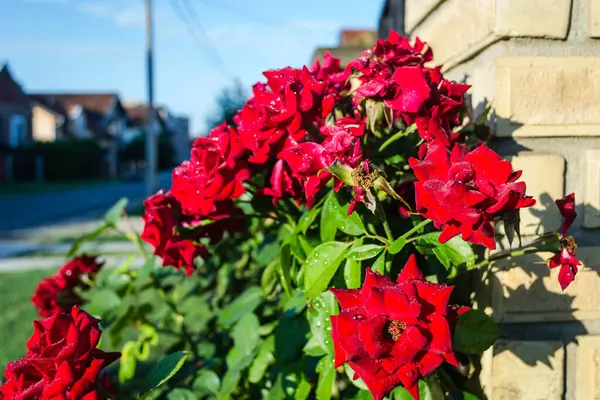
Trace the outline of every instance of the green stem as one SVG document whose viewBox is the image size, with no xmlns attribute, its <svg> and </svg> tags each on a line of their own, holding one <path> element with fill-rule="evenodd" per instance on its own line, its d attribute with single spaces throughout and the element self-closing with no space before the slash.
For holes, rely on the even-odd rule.
<svg viewBox="0 0 600 400">
<path fill-rule="evenodd" d="M 433 221 L 429 219 L 425 219 L 408 231 L 404 233 L 401 237 L 402 238 L 407 240 L 408 241 L 410 236 L 418 231 Z M 409 239 L 411 240 L 417 239 L 418 237 Z"/>
<path fill-rule="evenodd" d="M 382 222 L 386 236 L 388 241 L 391 242 L 394 240 L 390 225 L 388 221 L 384 211 L 383 212 L 383 207 L 380 201 L 377 198 L 376 203 L 376 209 L 379 215 L 379 217 Z"/>
<path fill-rule="evenodd" d="M 415 128 L 416 127 L 412 126 L 396 133 L 390 137 L 380 146 L 379 151 L 380 152 L 381 152 L 391 145 L 394 142 L 400 138 L 404 136 L 406 136 L 415 131 Z"/>
<path fill-rule="evenodd" d="M 389 241 L 386 239 L 378 235 L 365 234 L 364 236 L 368 238 L 373 239 L 379 241 L 385 245 L 389 245 Z"/>
<path fill-rule="evenodd" d="M 473 269 L 476 269 L 488 266 L 491 262 L 510 257 L 517 257 L 528 254 L 533 254 L 535 253 L 548 251 L 546 249 L 542 249 L 535 247 L 529 247 L 527 248 L 522 248 L 509 251 L 500 252 L 492 255 L 488 258 L 484 260 L 479 263 L 474 265 Z"/>
</svg>

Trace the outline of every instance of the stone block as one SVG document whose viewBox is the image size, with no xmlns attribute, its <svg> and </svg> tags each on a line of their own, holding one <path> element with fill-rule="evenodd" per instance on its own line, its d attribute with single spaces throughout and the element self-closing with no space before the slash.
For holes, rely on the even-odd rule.
<svg viewBox="0 0 600 400">
<path fill-rule="evenodd" d="M 404 27 L 405 31 L 410 33 L 432 10 L 444 0 L 405 0 L 405 14 Z"/>
<path fill-rule="evenodd" d="M 594 38 L 600 38 L 600 0 L 588 0 L 588 36 Z"/>
<path fill-rule="evenodd" d="M 586 170 L 584 192 L 584 214 L 583 222 L 585 227 L 590 228 L 596 228 L 600 227 L 600 150 L 588 150 L 585 152 L 586 158 Z"/>
<path fill-rule="evenodd" d="M 508 57 L 496 60 L 495 96 L 496 132 L 497 136 L 515 136 L 524 137 L 547 136 L 600 136 L 600 57 Z"/>
<path fill-rule="evenodd" d="M 576 380 L 576 400 L 600 399 L 600 336 L 593 335 L 579 336 L 576 339 L 578 345 L 576 355 L 576 368 L 575 372 Z"/>
<path fill-rule="evenodd" d="M 565 353 L 562 343 L 557 341 L 512 341 L 500 340 L 494 346 L 494 355 L 492 365 L 493 370 L 490 400 L 561 400 L 564 392 L 563 375 L 563 368 L 565 360 Z"/>
<path fill-rule="evenodd" d="M 527 183 L 527 194 L 534 197 L 537 202 L 534 207 L 521 210 L 521 235 L 539 235 L 543 233 L 559 229 L 562 219 L 553 199 L 563 198 L 564 194 L 565 161 L 562 156 L 549 154 L 529 154 L 512 157 L 511 162 L 515 170 L 523 170 L 521 180 Z"/>
<path fill-rule="evenodd" d="M 494 2 L 489 0 L 448 0 L 443 2 L 421 23 L 411 32 L 411 36 L 417 36 L 428 43 L 434 49 L 435 64 L 444 64 L 447 68 L 454 63 L 453 59 L 463 59 L 465 53 L 470 53 L 486 45 L 488 40 L 493 36 L 494 24 Z M 407 13 L 411 12 L 407 9 Z"/>
<path fill-rule="evenodd" d="M 496 0 L 496 15 L 495 33 L 502 36 L 517 37 L 537 37 L 557 39 L 565 39 L 568 33 L 570 14 L 571 0 Z"/>
<path fill-rule="evenodd" d="M 558 282 L 558 268 L 552 270 L 548 269 L 547 260 L 554 254 L 550 253 L 531 254 L 495 262 L 491 273 L 486 275 L 481 285 L 476 290 L 474 297 L 474 306 L 489 311 L 495 321 L 505 323 L 545 322 L 600 319 L 600 251 L 600 247 L 580 247 L 577 251 L 577 256 L 583 264 L 575 279 L 566 290 L 562 291 Z"/>
</svg>

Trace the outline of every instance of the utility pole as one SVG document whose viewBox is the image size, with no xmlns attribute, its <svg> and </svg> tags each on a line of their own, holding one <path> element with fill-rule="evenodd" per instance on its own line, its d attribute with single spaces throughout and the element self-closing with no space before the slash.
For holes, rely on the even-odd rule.
<svg viewBox="0 0 600 400">
<path fill-rule="evenodd" d="M 146 39 L 147 45 L 146 49 L 147 87 L 147 115 L 146 138 L 145 154 L 146 164 L 145 178 L 146 184 L 146 193 L 148 197 L 154 194 L 157 188 L 157 181 L 156 177 L 157 171 L 157 138 L 154 129 L 156 116 L 154 110 L 154 102 L 153 51 L 154 49 L 153 34 L 152 0 L 145 0 L 146 10 Z"/>
</svg>

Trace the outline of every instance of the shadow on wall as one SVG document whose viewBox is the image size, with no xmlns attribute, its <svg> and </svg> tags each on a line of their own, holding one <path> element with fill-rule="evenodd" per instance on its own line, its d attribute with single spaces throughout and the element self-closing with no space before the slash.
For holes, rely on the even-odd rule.
<svg viewBox="0 0 600 400">
<path fill-rule="evenodd" d="M 560 268 L 549 270 L 548 259 L 554 254 L 550 252 L 526 255 L 495 262 L 488 270 L 473 272 L 468 279 L 470 287 L 475 288 L 474 301 L 476 307 L 490 310 L 495 321 L 500 324 L 501 336 L 488 359 L 482 358 L 483 368 L 489 370 L 495 365 L 528 366 L 539 366 L 564 380 L 558 385 L 567 391 L 566 357 L 557 355 L 569 346 L 578 346 L 578 337 L 583 335 L 600 334 L 600 296 L 596 290 L 600 285 L 600 250 L 596 239 L 583 228 L 584 205 L 579 202 L 576 206 L 578 217 L 567 234 L 573 236 L 580 246 L 577 251 L 577 257 L 583 264 L 571 285 L 564 292 L 557 281 Z M 560 230 L 561 217 L 555 204 L 556 199 L 547 192 L 536 196 L 537 206 L 525 212 L 521 226 L 524 245 L 543 233 Z M 502 149 L 501 156 L 506 157 L 533 154 L 532 150 L 509 138 L 497 138 L 490 143 L 490 147 Z M 520 124 L 492 115 L 487 122 L 491 126 L 512 126 L 516 128 Z M 475 116 L 487 108 L 487 100 L 472 108 Z M 501 238 L 498 250 L 508 250 L 509 246 L 506 238 Z M 506 392 L 509 387 L 497 387 L 493 384 L 494 392 Z M 534 193 L 545 189 L 531 184 Z M 581 201 L 581 193 L 576 193 L 576 200 Z M 526 182 L 533 179 L 523 176 Z M 501 364 L 496 364 L 498 359 L 502 359 Z M 497 229 L 501 235 L 503 228 Z"/>
</svg>

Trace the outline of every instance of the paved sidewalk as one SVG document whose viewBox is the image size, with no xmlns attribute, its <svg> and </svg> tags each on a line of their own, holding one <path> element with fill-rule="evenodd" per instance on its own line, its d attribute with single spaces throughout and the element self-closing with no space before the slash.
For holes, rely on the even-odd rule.
<svg viewBox="0 0 600 400">
<path fill-rule="evenodd" d="M 55 270 L 64 264 L 65 260 L 64 256 L 55 256 L 47 257 L 15 257 L 0 259 L 0 273 L 9 272 L 15 272 L 32 270 L 49 269 Z M 113 255 L 100 257 L 105 261 L 105 265 L 110 268 L 118 267 L 128 260 L 129 256 L 122 256 Z M 144 260 L 140 257 L 133 261 L 131 268 L 139 268 L 144 264 Z"/>
</svg>

